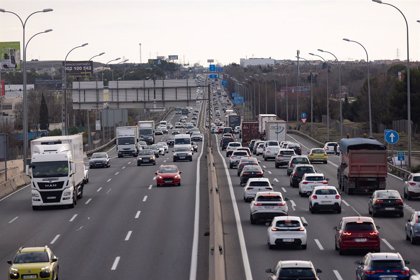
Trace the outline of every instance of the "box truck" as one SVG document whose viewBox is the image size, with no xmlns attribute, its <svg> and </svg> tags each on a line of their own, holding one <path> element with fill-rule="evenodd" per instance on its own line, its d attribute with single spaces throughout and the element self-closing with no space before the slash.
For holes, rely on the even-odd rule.
<svg viewBox="0 0 420 280">
<path fill-rule="evenodd" d="M 83 194 L 83 186 L 85 175 L 85 168 L 83 160 L 84 155 L 83 150 L 83 142 L 81 133 L 76 135 L 62 136 L 51 136 L 38 138 L 31 141 L 31 162 L 29 166 L 28 174 L 31 179 L 32 209 L 36 210 L 44 206 L 68 206 L 72 209 L 76 204 L 78 199 L 82 198 Z"/>
<path fill-rule="evenodd" d="M 266 140 L 275 140 L 279 142 L 280 143 L 281 141 L 285 141 L 286 137 L 286 122 L 282 120 L 277 120 L 275 121 L 268 121 L 265 123 L 266 133 Z"/>
<path fill-rule="evenodd" d="M 155 141 L 154 136 L 155 122 L 152 120 L 148 120 L 144 121 L 139 121 L 138 123 L 138 127 L 139 135 L 138 133 L 139 140 L 144 141 L 149 145 L 154 144 Z"/>
<path fill-rule="evenodd" d="M 266 122 L 268 121 L 272 121 L 277 120 L 277 115 L 273 114 L 260 114 L 258 115 L 259 129 L 259 133 L 263 136 L 265 135 L 266 127 Z"/>
<path fill-rule="evenodd" d="M 137 145 L 138 141 L 138 130 L 136 126 L 123 126 L 121 127 L 117 127 L 116 130 L 116 148 L 118 156 L 119 157 L 128 156 L 126 155 L 136 157 L 138 154 L 138 149 Z"/>
</svg>

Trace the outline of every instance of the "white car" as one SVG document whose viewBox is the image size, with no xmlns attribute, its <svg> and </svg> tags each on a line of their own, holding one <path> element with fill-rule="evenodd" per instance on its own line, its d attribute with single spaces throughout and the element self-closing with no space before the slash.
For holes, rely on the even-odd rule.
<svg viewBox="0 0 420 280">
<path fill-rule="evenodd" d="M 266 221 L 271 221 L 274 217 L 278 216 L 287 215 L 288 213 L 288 207 L 286 202 L 283 198 L 282 194 L 279 192 L 265 191 L 263 192 L 258 192 L 255 197 L 255 199 L 251 202 L 250 207 L 250 220 L 251 224 L 256 224 L 259 220 Z"/>
<path fill-rule="evenodd" d="M 263 152 L 263 157 L 265 161 L 272 158 L 273 159 L 275 159 L 276 156 L 280 150 L 280 146 L 270 145 L 272 146 L 265 146 Z"/>
<path fill-rule="evenodd" d="M 241 127 L 239 126 L 235 126 L 234 131 L 235 134 L 239 134 L 241 131 Z"/>
<path fill-rule="evenodd" d="M 242 150 L 238 151 L 237 150 L 233 151 L 229 159 L 229 168 L 232 168 L 230 169 L 237 167 L 241 158 L 244 157 L 248 157 L 249 155 L 247 151 Z"/>
<path fill-rule="evenodd" d="M 408 199 L 409 200 L 413 198 L 414 197 L 419 197 L 420 195 L 420 173 L 412 173 L 414 174 L 410 174 L 407 180 L 407 181 L 404 182 L 404 198 Z"/>
<path fill-rule="evenodd" d="M 301 218 L 298 216 L 278 216 L 274 217 L 270 225 L 267 230 L 268 237 L 267 242 L 269 249 L 273 249 L 277 246 L 286 245 L 293 245 L 301 247 L 303 249 L 307 249 L 307 231 L 305 227 L 307 224 L 302 222 Z"/>
<path fill-rule="evenodd" d="M 324 149 L 327 154 L 338 154 L 339 152 L 339 147 L 337 142 L 326 142 L 324 146 Z"/>
<path fill-rule="evenodd" d="M 249 178 L 244 188 L 244 192 L 243 197 L 245 202 L 248 202 L 253 200 L 258 192 L 268 191 L 272 191 L 274 189 L 273 188 L 268 178 Z"/>
<path fill-rule="evenodd" d="M 258 155 L 262 155 L 264 150 L 264 142 L 262 142 L 258 144 L 256 150 L 255 154 L 258 156 Z"/>
<path fill-rule="evenodd" d="M 334 211 L 341 214 L 341 206 L 342 200 L 341 196 L 337 190 L 335 186 L 318 186 L 314 188 L 312 193 L 309 197 L 309 209 L 311 213 L 321 210 L 329 210 Z"/>
<path fill-rule="evenodd" d="M 275 269 L 268 268 L 265 272 L 270 273 L 269 280 L 288 279 L 304 279 L 319 280 L 318 274 L 323 271 L 315 268 L 311 261 L 297 260 L 280 260 L 276 265 Z"/>
<path fill-rule="evenodd" d="M 305 195 L 309 196 L 312 192 L 315 186 L 323 185 L 327 185 L 328 181 L 325 177 L 323 173 L 305 173 L 302 178 L 302 179 L 299 183 L 299 195 L 301 196 L 305 196 Z"/>
<path fill-rule="evenodd" d="M 157 145 L 162 146 L 164 148 L 164 152 L 167 153 L 169 152 L 169 148 L 166 142 L 158 142 Z"/>
<path fill-rule="evenodd" d="M 229 157 L 232 153 L 235 150 L 240 147 L 242 147 L 242 144 L 239 142 L 232 142 L 228 143 L 228 144 L 226 148 L 226 157 Z"/>
</svg>

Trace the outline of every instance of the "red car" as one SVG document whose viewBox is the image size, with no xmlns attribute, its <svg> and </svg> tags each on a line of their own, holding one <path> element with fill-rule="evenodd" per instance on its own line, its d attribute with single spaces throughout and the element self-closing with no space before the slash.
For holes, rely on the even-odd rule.
<svg viewBox="0 0 420 280">
<path fill-rule="evenodd" d="M 155 173 L 156 177 L 156 183 L 157 187 L 165 185 L 175 185 L 180 186 L 181 184 L 181 178 L 180 174 L 182 173 L 178 168 L 176 165 L 161 165 L 157 171 Z"/>
<path fill-rule="evenodd" d="M 375 225 L 374 221 L 371 217 L 355 216 L 350 217 L 342 217 L 339 225 L 335 227 L 336 231 L 335 238 L 335 249 L 339 251 L 340 254 L 342 254 L 346 251 L 356 250 L 360 250 L 372 252 L 380 252 L 380 239 L 378 229 L 380 228 Z"/>
</svg>

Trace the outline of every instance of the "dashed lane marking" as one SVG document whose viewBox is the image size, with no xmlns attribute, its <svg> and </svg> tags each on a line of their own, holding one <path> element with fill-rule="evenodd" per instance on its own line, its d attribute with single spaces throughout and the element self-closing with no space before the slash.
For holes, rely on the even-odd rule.
<svg viewBox="0 0 420 280">
<path fill-rule="evenodd" d="M 342 202 L 347 206 L 351 206 L 347 203 L 347 200 L 346 202 L 343 198 Z"/>
<path fill-rule="evenodd" d="M 125 169 L 127 167 L 123 166 L 122 167 L 121 169 Z"/>
<path fill-rule="evenodd" d="M 100 192 L 102 189 L 102 187 L 99 187 L 97 190 L 97 192 Z"/>
<path fill-rule="evenodd" d="M 386 239 L 382 238 L 381 240 L 388 246 L 390 250 L 394 251 L 395 249 Z"/>
<path fill-rule="evenodd" d="M 129 241 L 130 238 L 132 234 L 132 231 L 128 231 L 128 232 L 125 238 L 125 241 Z"/>
<path fill-rule="evenodd" d="M 53 244 L 59 239 L 60 235 L 61 234 L 57 234 L 54 238 L 50 243 L 52 245 Z"/>
<path fill-rule="evenodd" d="M 287 191 L 286 188 L 283 187 L 281 188 L 284 193 L 288 192 Z"/>
<path fill-rule="evenodd" d="M 15 217 L 8 222 L 10 224 L 17 220 L 18 218 L 18 216 Z"/>
<path fill-rule="evenodd" d="M 296 209 L 295 210 L 296 206 L 296 205 L 294 201 L 292 200 L 290 200 L 291 205 L 294 212 Z"/>
<path fill-rule="evenodd" d="M 415 269 L 411 269 L 412 272 L 416 275 L 420 275 L 420 273 Z"/>
<path fill-rule="evenodd" d="M 117 172 L 114 173 L 115 176 L 119 174 L 118 170 Z"/>
<path fill-rule="evenodd" d="M 135 214 L 135 219 L 138 219 L 140 217 L 141 211 L 137 211 L 136 216 Z"/>
<path fill-rule="evenodd" d="M 109 194 L 111 190 L 111 188 L 105 193 L 108 194 Z"/>
<path fill-rule="evenodd" d="M 152 189 L 153 185 L 152 184 L 148 186 L 150 187 L 148 188 L 149 190 Z"/>
<path fill-rule="evenodd" d="M 146 201 L 148 197 L 146 194 L 143 199 L 143 202 L 147 202 Z"/>
<path fill-rule="evenodd" d="M 70 220 L 69 221 L 69 222 L 73 222 L 76 218 L 78 215 L 79 214 L 74 214 Z"/>
<path fill-rule="evenodd" d="M 342 276 L 340 274 L 337 270 L 333 270 L 334 275 L 335 275 L 338 280 L 343 280 Z"/>
<path fill-rule="evenodd" d="M 115 271 L 117 268 L 120 260 L 120 256 L 117 256 L 114 261 L 111 268 L 111 271 Z"/>
<path fill-rule="evenodd" d="M 314 239 L 315 242 L 320 250 L 324 250 L 324 248 L 318 239 Z"/>
<path fill-rule="evenodd" d="M 272 174 L 272 171 L 268 170 L 267 172 L 270 174 Z"/>
<path fill-rule="evenodd" d="M 278 182 L 280 181 L 276 178 L 274 178 L 273 180 L 274 182 Z"/>
<path fill-rule="evenodd" d="M 131 161 L 129 161 L 128 164 L 131 164 Z"/>
<path fill-rule="evenodd" d="M 266 169 L 266 167 L 267 166 L 263 165 L 263 168 Z"/>
<path fill-rule="evenodd" d="M 89 198 L 85 203 L 86 205 L 90 203 L 92 200 L 92 198 Z"/>
<path fill-rule="evenodd" d="M 112 179 L 111 178 L 107 180 L 107 183 L 111 181 Z"/>
</svg>

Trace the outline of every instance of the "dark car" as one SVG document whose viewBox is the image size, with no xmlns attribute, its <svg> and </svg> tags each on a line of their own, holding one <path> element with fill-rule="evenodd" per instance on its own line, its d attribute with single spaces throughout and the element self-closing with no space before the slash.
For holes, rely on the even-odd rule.
<svg viewBox="0 0 420 280">
<path fill-rule="evenodd" d="M 406 240 L 409 240 L 412 244 L 416 244 L 420 239 L 420 211 L 414 211 L 416 212 L 412 213 L 405 226 L 406 238 Z"/>
<path fill-rule="evenodd" d="M 173 147 L 174 145 L 174 138 L 172 137 L 173 138 L 169 138 L 166 142 L 169 147 Z"/>
<path fill-rule="evenodd" d="M 182 160 L 192 161 L 193 153 L 190 147 L 178 147 L 174 149 L 173 156 L 173 160 L 174 162 Z"/>
<path fill-rule="evenodd" d="M 313 166 L 309 164 L 296 164 L 291 174 L 290 179 L 290 186 L 293 187 L 298 187 L 300 182 L 301 181 L 304 174 L 309 173 L 316 173 L 316 172 Z"/>
<path fill-rule="evenodd" d="M 259 165 L 259 160 L 253 157 L 249 156 L 250 157 L 242 157 L 239 162 L 238 165 L 237 174 L 239 177 L 241 173 L 244 167 L 244 166 L 251 165 Z"/>
<path fill-rule="evenodd" d="M 287 146 L 287 149 L 293 149 L 295 151 L 296 155 L 301 155 L 302 153 L 301 147 L 298 143 L 290 142 L 289 142 Z"/>
<path fill-rule="evenodd" d="M 220 146 L 222 150 L 225 150 L 227 146 L 230 142 L 234 142 L 235 141 L 234 138 L 230 137 L 223 137 L 220 142 Z"/>
<path fill-rule="evenodd" d="M 141 166 L 143 164 L 150 164 L 154 165 L 156 164 L 156 160 L 155 153 L 152 149 L 143 149 L 139 151 L 137 159 L 137 166 Z"/>
<path fill-rule="evenodd" d="M 392 214 L 396 214 L 401 217 L 405 216 L 404 215 L 404 205 L 403 200 L 400 195 L 398 191 L 394 190 L 376 190 L 372 195 L 369 200 L 368 205 L 369 214 L 371 214 L 374 218 L 378 213 L 384 214 L 388 213 Z"/>
<path fill-rule="evenodd" d="M 356 250 L 361 251 L 380 252 L 380 239 L 378 229 L 375 225 L 374 221 L 371 217 L 355 216 L 350 217 L 342 217 L 341 221 L 337 227 L 335 227 L 336 231 L 335 236 L 335 250 L 339 251 L 340 255 L 347 251 Z"/>
<path fill-rule="evenodd" d="M 356 280 L 379 280 L 383 279 L 402 280 L 406 280 L 413 279 L 410 276 L 410 269 L 405 265 L 410 263 L 404 260 L 399 253 L 368 253 L 363 259 L 362 261 L 357 262 L 358 265 L 356 269 Z"/>
<path fill-rule="evenodd" d="M 105 152 L 95 152 L 97 153 L 93 153 L 89 161 L 89 166 L 90 168 L 101 167 L 110 167 L 110 160 L 108 154 Z"/>
<path fill-rule="evenodd" d="M 240 185 L 243 186 L 246 184 L 249 178 L 254 178 L 263 177 L 264 173 L 264 172 L 260 166 L 258 165 L 248 165 L 244 167 L 240 175 Z"/>
</svg>

